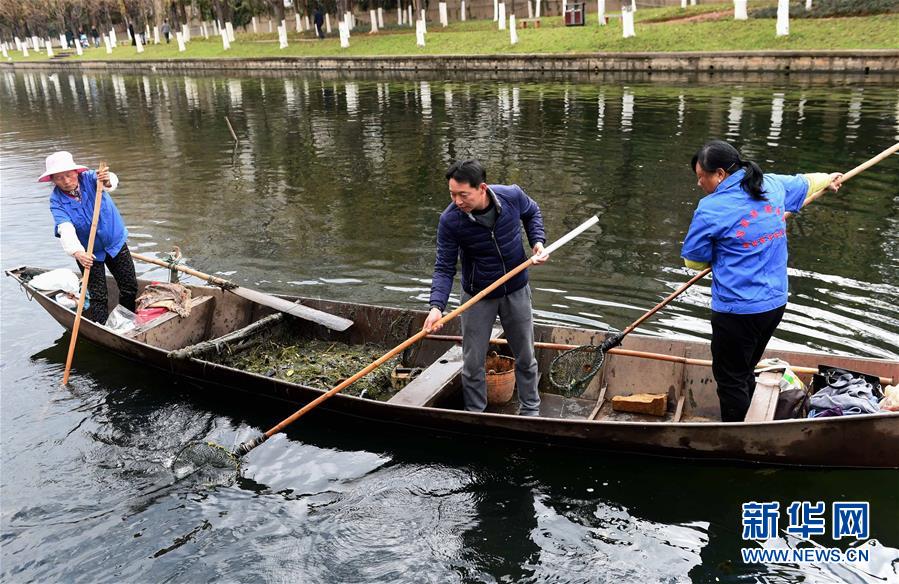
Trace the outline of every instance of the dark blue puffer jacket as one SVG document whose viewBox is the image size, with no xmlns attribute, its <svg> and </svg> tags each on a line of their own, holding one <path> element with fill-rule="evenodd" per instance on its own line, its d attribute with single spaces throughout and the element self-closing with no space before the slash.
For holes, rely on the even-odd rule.
<svg viewBox="0 0 899 584">
<path fill-rule="evenodd" d="M 450 204 L 440 216 L 437 238 L 437 253 L 431 288 L 430 305 L 445 310 L 455 274 L 457 260 L 461 255 L 462 285 L 464 291 L 473 296 L 497 280 L 507 272 L 522 263 L 527 257 L 524 250 L 521 235 L 521 226 L 523 222 L 531 249 L 539 242 L 545 244 L 546 240 L 541 213 L 538 205 L 518 185 L 490 185 L 487 192 L 493 199 L 498 212 L 493 231 L 478 223 L 468 214 L 458 209 L 455 204 Z M 528 271 L 524 270 L 486 297 L 496 298 L 509 294 L 525 286 L 528 282 Z"/>
</svg>

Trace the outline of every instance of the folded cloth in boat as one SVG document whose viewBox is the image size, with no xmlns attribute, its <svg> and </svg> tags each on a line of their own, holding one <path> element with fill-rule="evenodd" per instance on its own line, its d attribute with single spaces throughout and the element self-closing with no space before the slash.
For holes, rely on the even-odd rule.
<svg viewBox="0 0 899 584">
<path fill-rule="evenodd" d="M 137 299 L 137 312 L 150 307 L 163 307 L 178 314 L 182 317 L 190 316 L 190 303 L 191 295 L 190 290 L 180 284 L 174 283 L 161 283 L 155 282 L 148 285 Z"/>
<path fill-rule="evenodd" d="M 80 279 L 72 270 L 61 268 L 42 273 L 36 276 L 29 281 L 29 285 L 36 289 L 43 291 L 61 291 L 76 294 L 80 293 Z"/>
<path fill-rule="evenodd" d="M 877 413 L 879 409 L 878 401 L 874 394 L 872 385 L 863 378 L 848 372 L 841 372 L 834 375 L 828 375 L 829 384 L 812 395 L 810 401 L 810 417 L 815 417 L 824 411 L 838 406 L 844 415 Z"/>
</svg>

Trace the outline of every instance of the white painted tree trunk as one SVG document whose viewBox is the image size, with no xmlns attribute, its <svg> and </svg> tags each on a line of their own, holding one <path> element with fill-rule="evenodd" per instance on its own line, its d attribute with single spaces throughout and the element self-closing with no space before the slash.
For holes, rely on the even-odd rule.
<svg viewBox="0 0 899 584">
<path fill-rule="evenodd" d="M 79 39 L 75 37 L 74 41 L 75 41 L 76 52 L 79 56 L 83 55 L 83 49 Z M 25 50 L 25 56 L 27 56 L 27 47 Z"/>
<path fill-rule="evenodd" d="M 154 26 L 153 33 L 154 44 L 158 45 L 160 43 L 159 30 L 158 26 Z"/>
<path fill-rule="evenodd" d="M 806 0 L 805 9 L 807 10 L 811 10 L 812 8 L 812 0 Z"/>
<path fill-rule="evenodd" d="M 103 39 L 107 54 L 112 54 L 112 46 L 109 38 L 107 35 L 103 35 Z"/>
<path fill-rule="evenodd" d="M 538 20 L 541 16 L 541 10 L 542 0 L 536 0 L 535 16 Z"/>
<path fill-rule="evenodd" d="M 498 0 L 493 0 L 493 19 L 495 22 L 498 21 Z"/>
<path fill-rule="evenodd" d="M 183 32 L 176 32 L 176 39 L 178 46 L 179 52 L 185 52 L 186 49 Z"/>
<path fill-rule="evenodd" d="M 140 35 L 136 35 L 135 39 L 136 47 L 136 52 L 140 54 L 144 52 L 144 50 Z"/>
<path fill-rule="evenodd" d="M 531 0 L 527 0 L 528 19 L 532 19 L 534 18 L 533 13 L 533 6 Z"/>
<path fill-rule="evenodd" d="M 304 20 L 305 28 L 306 30 L 315 32 L 311 24 L 309 16 L 308 15 L 304 15 Z"/>
<path fill-rule="evenodd" d="M 622 15 L 623 31 L 623 38 L 628 38 L 635 37 L 634 18 L 634 12 L 630 10 L 623 10 L 621 14 Z"/>
<path fill-rule="evenodd" d="M 201 26 L 202 33 L 204 37 L 204 39 L 208 40 L 209 36 L 208 27 L 206 23 L 207 22 L 203 22 Z"/>
<path fill-rule="evenodd" d="M 224 50 L 230 50 L 230 42 L 228 33 L 227 29 L 220 29 L 223 47 Z M 180 49 L 180 43 L 179 45 L 179 51 Z"/>
<path fill-rule="evenodd" d="M 407 22 L 409 26 L 413 26 L 413 8 L 411 4 L 407 7 L 408 9 Z"/>
<path fill-rule="evenodd" d="M 341 20 L 338 24 L 340 43 L 341 48 L 349 48 L 349 20 Z"/>
<path fill-rule="evenodd" d="M 401 27 L 404 23 L 404 12 L 400 4 L 398 4 L 397 7 L 397 25 Z"/>
<path fill-rule="evenodd" d="M 233 43 L 236 39 L 233 26 L 233 23 L 229 21 L 229 22 L 226 23 L 226 29 L 229 41 L 229 43 Z"/>
<path fill-rule="evenodd" d="M 68 47 L 67 41 L 65 36 L 66 35 L 63 34 L 59 35 L 61 49 L 67 49 Z"/>
<path fill-rule="evenodd" d="M 789 35 L 789 0 L 779 0 L 778 4 L 776 28 L 776 36 L 785 36 Z"/>
<path fill-rule="evenodd" d="M 447 6 L 446 2 L 439 2 L 438 5 L 439 20 L 441 25 L 444 27 L 448 27 L 448 21 Z"/>
<path fill-rule="evenodd" d="M 257 23 L 257 19 L 254 15 L 251 19 L 251 23 L 252 29 L 254 34 L 258 33 Z"/>
<path fill-rule="evenodd" d="M 499 2 L 498 7 L 498 26 L 499 30 L 506 30 L 506 17 L 505 2 Z"/>
<path fill-rule="evenodd" d="M 377 33 L 378 31 L 377 14 L 375 10 L 370 10 L 371 30 L 372 33 Z"/>
<path fill-rule="evenodd" d="M 377 11 L 378 23 L 378 27 L 380 28 L 384 28 L 384 22 L 383 9 L 382 7 L 378 7 Z"/>
<path fill-rule="evenodd" d="M 597 8 L 598 22 L 600 26 L 606 26 L 605 5 L 605 0 L 597 0 Z"/>
<path fill-rule="evenodd" d="M 690 5 L 693 6 L 697 5 L 697 0 L 690 0 Z"/>
<path fill-rule="evenodd" d="M 54 56 L 51 40 L 52 39 L 48 38 L 46 43 L 47 57 L 49 58 L 53 58 Z M 4 54 L 5 52 L 5 47 L 4 49 Z"/>
<path fill-rule="evenodd" d="M 417 46 L 421 47 L 425 47 L 425 42 L 426 24 L 424 20 L 417 20 L 416 23 L 416 40 Z"/>
<path fill-rule="evenodd" d="M 465 20 L 466 22 L 466 4 L 465 0 L 461 0 L 460 15 L 460 20 L 464 22 Z"/>
<path fill-rule="evenodd" d="M 281 24 L 278 29 L 279 39 L 279 48 L 284 49 L 288 47 L 288 39 L 287 34 L 286 23 L 283 19 Z"/>
<path fill-rule="evenodd" d="M 28 49 L 26 44 L 23 43 L 19 46 L 21 46 L 21 51 L 23 55 L 23 57 L 28 57 L 29 55 Z M 78 45 L 78 54 L 81 55 L 82 53 L 80 49 L 80 45 Z M 76 38 L 76 43 L 78 42 Z"/>
<path fill-rule="evenodd" d="M 183 41 L 186 43 L 190 41 L 189 29 L 187 25 L 186 24 L 182 24 L 182 30 L 181 32 Z"/>
<path fill-rule="evenodd" d="M 687 0 L 681 0 L 681 8 L 687 8 L 688 5 Z"/>
<path fill-rule="evenodd" d="M 747 0 L 734 0 L 734 20 L 748 20 L 747 4 Z"/>
<path fill-rule="evenodd" d="M 518 40 L 516 25 L 516 20 L 514 14 L 509 17 L 510 42 L 512 46 L 513 45 L 517 44 Z"/>
<path fill-rule="evenodd" d="M 0 47 L 0 51 L 2 51 L 3 58 L 5 59 L 9 59 L 8 51 L 4 42 Z"/>
<path fill-rule="evenodd" d="M 112 48 L 116 48 L 117 46 L 117 37 L 115 29 L 113 29 L 115 28 L 111 29 L 109 35 L 110 41 Z"/>
<path fill-rule="evenodd" d="M 299 14 L 295 14 L 295 29 L 297 33 L 302 33 L 303 31 L 302 20 Z"/>
<path fill-rule="evenodd" d="M 330 15 L 326 13 L 325 18 L 326 30 L 326 34 L 331 34 L 332 32 L 332 28 L 331 26 Z"/>
</svg>

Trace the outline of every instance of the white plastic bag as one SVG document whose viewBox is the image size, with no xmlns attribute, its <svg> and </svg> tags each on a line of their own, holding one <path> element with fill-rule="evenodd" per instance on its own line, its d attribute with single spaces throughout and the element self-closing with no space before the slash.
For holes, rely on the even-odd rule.
<svg viewBox="0 0 899 584">
<path fill-rule="evenodd" d="M 27 283 L 34 288 L 43 291 L 55 291 L 59 290 L 77 295 L 80 290 L 80 279 L 72 270 L 62 268 L 53 270 L 37 275 Z"/>
<path fill-rule="evenodd" d="M 790 367 L 789 363 L 778 358 L 770 358 L 759 361 L 755 369 L 755 374 L 757 375 L 765 371 L 782 371 L 783 374 L 779 384 L 780 391 L 784 391 L 792 389 L 805 389 L 805 385 Z"/>
<path fill-rule="evenodd" d="M 77 311 L 78 295 L 63 292 L 58 294 L 54 298 L 54 300 L 63 307 L 73 311 Z M 86 312 L 90 307 L 89 293 L 85 296 L 85 303 L 83 309 Z"/>
<path fill-rule="evenodd" d="M 135 328 L 136 314 L 121 305 L 117 305 L 115 309 L 110 314 L 105 324 L 106 327 L 120 334 L 127 332 Z"/>
</svg>

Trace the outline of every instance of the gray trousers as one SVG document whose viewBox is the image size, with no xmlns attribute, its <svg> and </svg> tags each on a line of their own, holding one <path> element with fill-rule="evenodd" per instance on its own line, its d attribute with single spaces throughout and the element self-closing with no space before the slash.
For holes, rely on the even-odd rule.
<svg viewBox="0 0 899 584">
<path fill-rule="evenodd" d="M 538 369 L 533 346 L 534 338 L 530 287 L 526 286 L 508 295 L 494 299 L 483 299 L 461 315 L 463 359 L 462 379 L 464 406 L 467 411 L 484 411 L 487 405 L 485 364 L 491 332 L 498 314 L 510 348 L 516 359 L 515 371 L 516 385 L 520 407 L 519 413 L 523 415 L 539 415 L 540 398 L 537 390 Z M 472 297 L 463 291 L 462 303 Z"/>
</svg>

